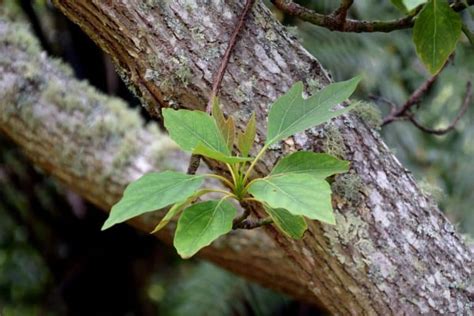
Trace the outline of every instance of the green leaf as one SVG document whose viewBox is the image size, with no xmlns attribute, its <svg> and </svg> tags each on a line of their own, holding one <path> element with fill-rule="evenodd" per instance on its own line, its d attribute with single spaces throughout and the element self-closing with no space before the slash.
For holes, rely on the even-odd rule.
<svg viewBox="0 0 474 316">
<path fill-rule="evenodd" d="M 452 10 L 446 0 L 430 0 L 419 14 L 415 21 L 413 32 L 413 40 L 415 44 L 417 54 L 431 73 L 435 74 L 440 71 L 450 55 L 454 50 L 457 42 L 461 34 L 462 24 L 460 16 Z"/>
<path fill-rule="evenodd" d="M 338 159 L 330 155 L 322 153 L 317 153 L 306 151 L 299 151 L 291 154 L 281 159 L 273 169 L 270 175 L 287 174 L 309 174 L 320 179 L 324 179 L 334 174 L 347 172 L 349 169 L 349 163 L 350 162 Z"/>
<path fill-rule="evenodd" d="M 331 201 L 331 190 L 329 185 L 325 180 L 317 179 L 311 175 L 307 174 L 287 174 L 283 175 L 278 175 L 270 176 L 253 181 L 248 190 L 255 198 L 266 203 L 273 208 L 284 208 L 294 215 L 302 215 L 311 219 L 319 220 L 331 224 L 335 224 L 335 219 L 333 212 Z"/>
<path fill-rule="evenodd" d="M 101 229 L 104 230 L 118 223 L 120 223 L 145 213 L 161 209 L 169 205 L 180 201 L 190 196 L 197 190 L 204 180 L 203 176 L 189 175 L 182 173 L 168 171 L 158 173 L 148 173 L 129 185 L 125 190 L 122 198 L 118 203 L 113 206 L 108 218 Z"/>
<path fill-rule="evenodd" d="M 235 125 L 234 121 L 231 116 L 226 120 L 219 106 L 219 99 L 215 96 L 212 103 L 212 116 L 215 120 L 219 129 L 223 136 L 229 151 L 233 152 L 232 151 L 234 142 L 235 134 Z"/>
<path fill-rule="evenodd" d="M 168 131 L 170 136 L 183 150 L 192 152 L 200 143 L 212 151 L 219 152 L 226 156 L 231 155 L 224 138 L 219 130 L 215 120 L 211 116 L 204 112 L 200 111 L 176 110 L 167 108 L 163 110 L 164 124 Z"/>
<path fill-rule="evenodd" d="M 216 160 L 231 164 L 236 163 L 248 161 L 252 161 L 252 158 L 225 155 L 220 152 L 214 151 L 200 143 L 199 142 L 193 152 L 196 154 L 202 155 Z"/>
<path fill-rule="evenodd" d="M 236 213 L 235 207 L 229 202 L 224 199 L 218 200 L 207 201 L 195 204 L 185 209 L 178 222 L 173 244 L 182 258 L 188 258 L 192 256 L 202 248 L 209 245 L 214 240 L 232 230 L 232 223 Z"/>
<path fill-rule="evenodd" d="M 303 216 L 296 216 L 292 214 L 286 210 L 282 208 L 278 208 L 274 209 L 264 204 L 264 208 L 267 213 L 272 218 L 275 225 L 285 234 L 289 237 L 295 239 L 299 239 L 303 237 L 304 233 L 307 229 L 307 224 Z"/>
<path fill-rule="evenodd" d="M 296 133 L 328 121 L 332 118 L 347 112 L 352 107 L 348 107 L 341 110 L 331 111 L 333 107 L 347 99 L 354 91 L 360 81 L 360 77 L 356 77 L 346 81 L 331 84 L 319 91 L 308 99 L 304 99 L 302 95 L 303 91 L 303 82 L 298 82 L 285 94 L 275 101 L 270 110 L 268 118 L 268 128 L 266 145 L 270 145 L 278 141 L 286 138 Z"/>
<path fill-rule="evenodd" d="M 152 234 L 156 233 L 166 226 L 173 218 L 174 217 L 179 214 L 186 205 L 188 203 L 188 199 L 187 199 L 173 205 L 168 211 L 164 217 L 163 217 L 159 223 L 150 234 Z"/>
<path fill-rule="evenodd" d="M 247 157 L 254 143 L 255 138 L 256 134 L 256 122 L 255 113 L 252 113 L 252 115 L 244 131 L 243 132 L 238 134 L 237 143 L 237 145 L 242 156 Z"/>
</svg>

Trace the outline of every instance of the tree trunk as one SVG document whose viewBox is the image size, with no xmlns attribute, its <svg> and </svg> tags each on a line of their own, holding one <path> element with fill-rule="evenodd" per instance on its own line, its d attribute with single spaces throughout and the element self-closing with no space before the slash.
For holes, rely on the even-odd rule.
<svg viewBox="0 0 474 316">
<path fill-rule="evenodd" d="M 313 222 L 303 241 L 288 240 L 269 227 L 265 232 L 289 257 L 268 267 L 270 273 L 284 267 L 293 273 L 291 280 L 314 302 L 320 302 L 333 314 L 420 314 L 424 313 L 469 314 L 472 306 L 468 283 L 472 269 L 472 254 L 431 200 L 422 194 L 411 175 L 403 168 L 375 133 L 359 120 L 352 116 L 336 120 L 334 124 L 339 129 L 314 129 L 287 140 L 265 157 L 257 169 L 260 175 L 266 174 L 279 156 L 294 150 L 319 150 L 332 139 L 342 136 L 339 148 L 352 163 L 352 176 L 339 176 L 335 183 L 336 193 L 334 200 L 337 222 L 336 227 Z M 213 74 L 217 68 L 236 19 L 244 4 L 231 1 L 140 1 L 136 0 L 90 1 L 55 0 L 56 5 L 70 18 L 77 23 L 112 57 L 122 77 L 143 101 L 150 113 L 158 115 L 161 107 L 167 106 L 203 109 L 210 89 Z M 221 93 L 225 112 L 235 117 L 241 129 L 252 111 L 256 111 L 259 122 L 259 138 L 262 143 L 268 105 L 297 80 L 304 80 L 310 86 L 320 88 L 331 80 L 317 61 L 306 52 L 273 18 L 267 8 L 257 2 L 239 41 L 223 82 Z M 211 168 L 221 172 L 217 165 L 210 164 Z M 251 265 L 256 270 L 262 267 Z"/>
</svg>

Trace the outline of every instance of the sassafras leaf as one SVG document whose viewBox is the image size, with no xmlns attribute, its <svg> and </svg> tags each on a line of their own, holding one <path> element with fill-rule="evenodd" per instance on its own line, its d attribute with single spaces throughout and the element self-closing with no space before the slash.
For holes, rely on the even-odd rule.
<svg viewBox="0 0 474 316">
<path fill-rule="evenodd" d="M 273 169 L 270 175 L 287 174 L 309 174 L 320 179 L 324 179 L 334 174 L 347 172 L 349 169 L 349 162 L 345 161 L 324 153 L 317 153 L 305 151 L 299 151 L 291 154 L 281 159 Z"/>
<path fill-rule="evenodd" d="M 263 206 L 268 215 L 269 214 L 273 221 L 276 226 L 286 235 L 294 239 L 298 239 L 302 238 L 304 233 L 307 229 L 307 225 L 305 220 L 303 216 L 292 215 L 291 213 L 286 210 L 282 208 L 272 208 L 266 205 Z"/>
<path fill-rule="evenodd" d="M 129 185 L 125 190 L 122 198 L 118 203 L 113 206 L 108 218 L 101 229 L 104 230 L 112 226 L 148 212 L 158 210 L 187 198 L 193 194 L 199 187 L 205 179 L 201 176 L 191 175 L 169 171 L 159 173 L 148 173 Z"/>
<path fill-rule="evenodd" d="M 289 174 L 287 175 L 275 175 L 255 180 L 249 187 L 248 191 L 257 199 L 266 203 L 273 208 L 284 208 L 294 215 L 302 215 L 308 218 L 322 221 L 331 224 L 335 224 L 335 218 L 333 212 L 331 201 L 331 189 L 328 183 L 324 180 L 316 178 L 308 174 Z"/>
<path fill-rule="evenodd" d="M 339 110 L 331 111 L 335 106 L 350 97 L 356 88 L 360 80 L 359 76 L 346 81 L 330 84 L 307 99 L 303 99 L 303 82 L 298 82 L 285 94 L 275 101 L 270 110 L 268 118 L 268 127 L 266 144 L 269 145 L 309 128 L 326 122 L 331 119 L 348 111 L 350 107 Z"/>
<path fill-rule="evenodd" d="M 224 199 L 219 200 L 213 200 L 197 203 L 185 209 L 178 222 L 174 239 L 174 245 L 179 254 L 182 258 L 189 258 L 216 239 L 232 230 L 232 223 L 236 213 L 235 207 L 229 202 Z"/>
</svg>

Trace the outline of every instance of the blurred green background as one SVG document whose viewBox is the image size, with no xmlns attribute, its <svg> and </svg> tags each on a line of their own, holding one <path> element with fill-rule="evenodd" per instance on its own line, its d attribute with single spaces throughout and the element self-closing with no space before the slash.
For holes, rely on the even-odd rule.
<svg viewBox="0 0 474 316">
<path fill-rule="evenodd" d="M 103 213 L 29 164 L 17 147 L 4 138 L 0 138 L 0 315 L 277 315 L 317 315 L 322 313 L 313 308 L 245 281 L 208 263 L 195 260 L 183 262 L 169 249 L 152 238 L 139 233 L 124 225 L 102 233 L 99 229 L 105 217 Z M 400 105 L 429 75 L 416 57 L 410 30 L 398 31 L 386 34 L 348 34 L 331 32 L 285 16 L 275 10 L 276 15 L 303 44 L 331 73 L 335 80 L 343 80 L 362 73 L 364 78 L 358 97 L 367 101 L 370 95 L 384 98 Z M 442 210 L 467 238 L 474 235 L 474 163 L 474 110 L 470 108 L 455 130 L 444 136 L 436 136 L 423 133 L 407 122 L 396 122 L 380 130 L 382 136 L 402 163 L 415 175 L 423 189 L 437 200 Z M 69 22 L 45 0 L 4 0 L 1 7 L 10 17 L 30 23 L 48 54 L 63 58 L 73 66 L 77 77 L 88 80 L 101 90 L 122 97 L 135 107 L 139 104 L 121 82 L 108 82 L 109 61 L 77 27 Z M 420 106 L 416 117 L 430 127 L 445 127 L 458 111 L 467 81 L 474 78 L 474 49 L 464 37 L 457 47 L 453 62 L 443 73 Z M 360 19 L 388 19 L 402 16 L 389 1 L 366 0 L 356 1 L 350 16 Z M 331 12 L 339 2 L 334 0 L 298 1 L 320 12 Z M 474 11 L 472 7 L 461 14 L 470 28 L 474 29 Z M 385 103 L 376 103 L 381 112 L 386 115 L 388 109 Z"/>
</svg>

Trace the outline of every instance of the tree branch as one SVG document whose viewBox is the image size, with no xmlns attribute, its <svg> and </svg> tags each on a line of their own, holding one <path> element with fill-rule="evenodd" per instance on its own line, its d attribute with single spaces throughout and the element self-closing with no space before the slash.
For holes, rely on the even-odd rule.
<svg viewBox="0 0 474 316">
<path fill-rule="evenodd" d="M 342 1 L 341 5 L 334 13 L 327 15 L 321 14 L 295 3 L 291 0 L 270 0 L 276 7 L 288 15 L 297 17 L 302 20 L 328 29 L 332 31 L 347 32 L 391 32 L 397 30 L 412 28 L 416 15 L 420 12 L 424 5 L 420 5 L 413 10 L 405 17 L 393 20 L 381 21 L 376 20 L 372 21 L 345 19 L 348 8 L 352 5 L 352 1 L 347 0 Z M 474 0 L 467 0 L 466 4 L 462 3 L 453 4 L 452 7 L 455 11 L 461 11 L 474 4 Z"/>
<path fill-rule="evenodd" d="M 463 33 L 464 33 L 467 38 L 472 46 L 474 46 L 474 32 L 471 31 L 465 23 L 463 23 L 462 28 Z"/>
<path fill-rule="evenodd" d="M 466 91 L 463 100 L 462 104 L 458 113 L 451 123 L 447 127 L 439 129 L 435 129 L 429 128 L 424 126 L 415 119 L 413 115 L 409 115 L 408 119 L 419 129 L 427 133 L 437 135 L 442 135 L 447 133 L 454 129 L 458 122 L 464 115 L 467 110 L 472 99 L 472 85 L 469 81 L 466 86 Z"/>
<path fill-rule="evenodd" d="M 23 24 L 7 22 L 0 15 L 0 132 L 15 142 L 35 165 L 102 209 L 107 212 L 120 197 L 127 184 L 148 172 L 169 169 L 185 171 L 189 155 L 181 152 L 173 142 L 153 125 L 145 126 L 143 120 L 121 100 L 103 95 L 86 83 L 73 79 L 72 70 L 57 60 L 46 57 L 33 37 Z M 200 252 L 200 256 L 249 279 L 289 294 L 297 298 L 308 301 L 312 295 L 310 291 L 291 278 L 297 272 L 290 266 L 273 267 L 285 258 L 285 254 L 260 230 L 247 231 L 241 230 L 226 236 Z M 133 226 L 148 234 L 164 214 L 155 211 L 130 221 Z M 154 236 L 172 246 L 174 224 L 171 224 Z"/>
<path fill-rule="evenodd" d="M 339 26 L 339 28 L 344 29 L 344 27 L 346 20 L 348 12 L 354 1 L 355 0 L 341 0 L 340 6 L 330 15 L 334 16 Z"/>
<path fill-rule="evenodd" d="M 331 122 L 341 136 L 341 150 L 350 161 L 353 172 L 359 177 L 365 193 L 355 203 L 335 193 L 333 202 L 337 225 L 327 225 L 316 222 L 308 222 L 309 229 L 302 240 L 294 241 L 277 232 L 272 225 L 266 225 L 264 230 L 244 231 L 250 233 L 265 232 L 258 237 L 271 240 L 286 257 L 281 257 L 279 264 L 271 264 L 271 269 L 291 271 L 292 285 L 297 284 L 312 302 L 323 302 L 326 309 L 335 314 L 409 314 L 436 313 L 441 309 L 455 313 L 465 313 L 470 300 L 468 292 L 450 284 L 461 284 L 470 278 L 472 255 L 453 228 L 430 199 L 421 192 L 412 176 L 403 168 L 381 140 L 354 117 L 342 117 Z M 194 1 L 159 1 L 154 9 L 149 9 L 143 0 L 86 1 L 54 0 L 55 4 L 84 30 L 103 49 L 110 54 L 123 77 L 142 99 L 150 113 L 159 113 L 160 108 L 171 104 L 178 108 L 197 109 L 208 100 L 209 83 L 212 79 L 213 57 L 223 53 L 222 41 L 226 41 L 237 15 L 244 5 L 237 1 L 212 1 L 200 6 Z M 261 146 L 265 138 L 267 110 L 270 104 L 297 80 L 317 80 L 323 87 L 331 81 L 321 65 L 287 34 L 285 28 L 277 22 L 260 0 L 254 7 L 242 36 L 233 53 L 235 57 L 228 69 L 228 76 L 224 76 L 220 94 L 226 113 L 231 113 L 239 130 L 243 130 L 249 115 L 255 110 L 257 121 L 257 145 Z M 308 130 L 304 139 L 290 139 L 267 153 L 254 169 L 257 176 L 265 176 L 280 157 L 296 149 L 313 150 L 321 140 L 321 134 Z M 209 160 L 208 165 L 219 174 L 225 174 L 216 162 Z M 191 75 L 184 80 L 176 73 L 184 66 Z M 268 283 L 278 282 L 282 274 L 279 270 L 278 277 L 266 275 Z M 155 69 L 160 75 L 155 77 L 145 76 L 147 69 Z M 259 218 L 264 216 L 261 208 L 252 208 Z M 248 243 L 262 245 L 259 239 L 249 238 Z M 178 60 L 171 66 L 169 60 Z M 265 279 L 254 274 L 254 278 Z M 266 255 L 266 248 L 260 248 Z"/>
<path fill-rule="evenodd" d="M 431 88 L 436 81 L 440 73 L 440 72 L 434 75 L 429 78 L 412 93 L 407 100 L 403 105 L 399 107 L 393 106 L 391 108 L 390 114 L 383 119 L 382 127 L 393 122 L 393 121 L 406 119 L 408 117 L 407 113 L 411 110 L 413 106 L 419 104 L 424 96 Z M 394 104 L 390 102 L 390 104 Z"/>
<path fill-rule="evenodd" d="M 325 15 L 321 14 L 297 4 L 290 0 L 272 0 L 272 3 L 279 9 L 291 16 L 295 16 L 302 20 L 328 29 L 332 31 L 347 32 L 354 32 L 358 33 L 365 32 L 389 32 L 402 29 L 411 28 L 413 25 L 414 18 L 419 12 L 423 6 L 421 5 L 408 15 L 399 19 L 384 21 L 370 21 L 346 19 L 344 24 L 341 24 L 339 19 L 333 15 Z"/>
<path fill-rule="evenodd" d="M 273 223 L 273 220 L 269 217 L 265 217 L 265 218 L 253 220 L 249 219 L 246 219 L 240 222 L 233 226 L 233 229 L 246 229 L 248 230 L 258 228 Z"/>
<path fill-rule="evenodd" d="M 437 79 L 442 70 L 446 67 L 447 62 L 439 72 L 428 79 L 419 87 L 414 91 L 402 106 L 398 107 L 391 101 L 381 98 L 376 97 L 374 98 L 382 101 L 390 106 L 390 112 L 383 120 L 382 127 L 395 121 L 408 120 L 413 123 L 413 125 L 424 132 L 436 135 L 443 135 L 454 129 L 458 122 L 466 112 L 472 96 L 471 86 L 471 82 L 467 82 L 466 90 L 460 110 L 454 119 L 446 128 L 440 129 L 434 129 L 426 127 L 416 120 L 412 111 L 413 107 L 421 102 L 423 98 L 429 91 Z"/>
</svg>

